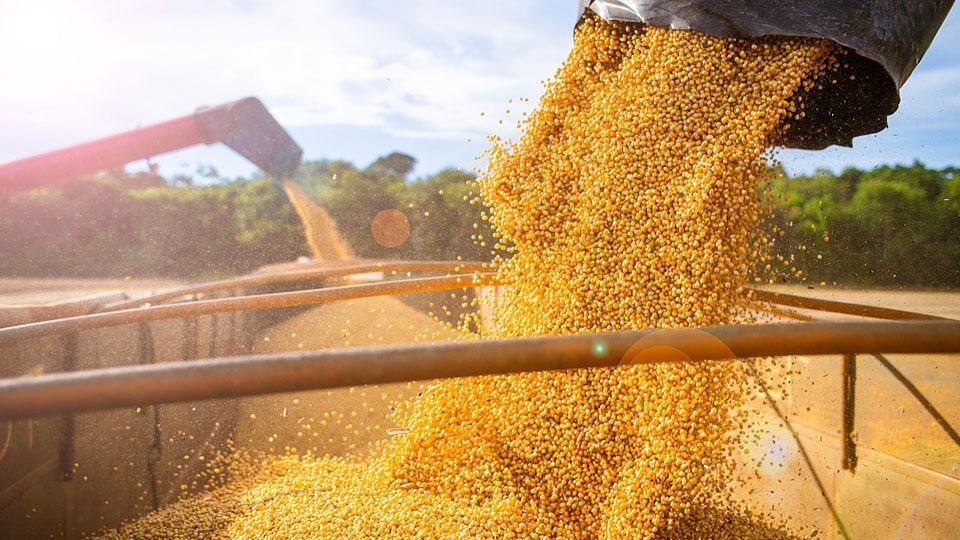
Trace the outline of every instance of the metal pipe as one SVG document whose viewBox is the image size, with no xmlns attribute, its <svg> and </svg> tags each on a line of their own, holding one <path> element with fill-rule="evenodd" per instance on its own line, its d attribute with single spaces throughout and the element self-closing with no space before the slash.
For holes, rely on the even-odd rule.
<svg viewBox="0 0 960 540">
<path fill-rule="evenodd" d="M 361 264 L 339 268 L 318 269 L 266 274 L 255 274 L 231 279 L 185 287 L 139 299 L 110 306 L 107 312 L 57 319 L 0 328 L 0 345 L 18 340 L 40 337 L 57 333 L 148 321 L 235 311 L 289 307 L 365 297 L 462 288 L 499 284 L 491 272 L 480 273 L 484 268 L 483 263 L 401 261 L 393 265 L 378 263 Z M 326 278 L 373 271 L 447 271 L 452 269 L 474 270 L 473 274 L 431 278 L 426 278 L 269 294 L 242 296 L 173 305 L 134 308 L 183 296 L 238 287 Z M 905 311 L 816 299 L 762 290 L 752 290 L 755 299 L 775 304 L 876 318 L 899 320 L 951 320 L 945 318 Z M 811 318 L 794 313 L 787 313 L 774 308 L 766 311 L 802 320 Z"/>
<path fill-rule="evenodd" d="M 846 470 L 854 470 L 858 461 L 854 432 L 855 415 L 856 355 L 845 355 L 842 368 L 843 374 L 843 430 L 842 434 L 843 446 L 842 467 Z M 960 435 L 922 392 L 882 354 L 876 353 L 872 355 L 895 377 L 928 412 L 943 429 L 955 444 L 960 445 Z M 768 401 L 780 418 L 788 425 L 795 438 L 805 459 L 810 463 L 800 442 L 772 399 L 767 392 Z M 798 314 L 785 313 L 785 315 L 799 320 L 812 321 L 820 320 L 813 317 Z"/>
<path fill-rule="evenodd" d="M 317 268 L 259 274 L 251 274 L 223 280 L 194 284 L 136 299 L 111 305 L 104 311 L 113 311 L 160 303 L 184 296 L 209 293 L 238 288 L 342 277 L 350 275 L 375 272 L 399 272 L 404 271 L 457 273 L 480 272 L 488 271 L 483 263 L 451 261 L 384 261 L 380 262 L 365 262 L 336 267 Z"/>
<path fill-rule="evenodd" d="M 125 301 L 128 297 L 123 292 L 113 292 L 111 293 L 100 293 L 67 301 L 44 304 L 20 305 L 0 305 L 0 328 L 10 326 L 30 323 L 38 321 L 82 315 L 96 311 L 104 305 L 113 302 Z"/>
<path fill-rule="evenodd" d="M 777 307 L 774 305 L 764 305 L 762 304 L 754 308 L 758 311 L 774 315 L 775 316 L 792 320 L 803 321 L 811 321 L 816 320 L 814 317 L 802 314 L 791 309 Z"/>
<path fill-rule="evenodd" d="M 183 296 L 213 292 L 234 288 L 332 278 L 362 273 L 402 271 L 445 272 L 488 272 L 492 269 L 490 263 L 453 261 L 386 261 L 384 262 L 362 263 L 336 268 L 318 268 L 261 274 L 257 273 L 224 280 L 192 285 L 109 306 L 107 310 L 116 310 L 163 302 Z M 889 320 L 952 320 L 947 318 L 908 311 L 812 298 L 802 296 L 759 289 L 748 289 L 755 299 L 777 305 Z M 812 320 L 806 316 L 792 311 L 774 308 L 762 310 L 778 315 L 803 320 Z"/>
<path fill-rule="evenodd" d="M 475 274 L 388 281 L 371 284 L 364 284 L 289 292 L 245 296 L 99 313 L 0 328 L 0 345 L 20 340 L 41 337 L 54 334 L 151 321 L 238 311 L 282 308 L 316 304 L 366 297 L 395 295 L 429 291 L 457 289 L 484 285 L 490 283 L 489 274 Z"/>
<path fill-rule="evenodd" d="M 798 308 L 807 309 L 879 319 L 907 321 L 912 320 L 916 321 L 929 320 L 952 320 L 947 318 L 908 311 L 857 304 L 819 299 L 759 289 L 751 289 L 753 298 L 760 301 Z"/>
<path fill-rule="evenodd" d="M 0 380 L 0 419 L 13 419 L 166 403 L 257 395 L 261 394 L 447 378 L 681 361 L 689 362 L 789 355 L 834 355 L 864 353 L 960 353 L 960 322 L 929 322 L 880 322 L 794 323 L 649 330 L 610 333 L 451 342 L 288 353 L 128 366 Z"/>
<path fill-rule="evenodd" d="M 779 143 L 787 147 L 810 149 L 821 149 L 833 144 L 852 146 L 853 137 L 876 132 L 887 127 L 887 117 L 896 111 L 900 101 L 899 91 L 921 59 L 943 23 L 954 2 L 950 0 L 819 0 L 811 2 L 798 2 L 794 0 L 578 0 L 581 17 L 588 8 L 604 19 L 646 24 L 666 28 L 694 30 L 719 37 L 751 39 L 767 36 L 799 36 L 833 41 L 846 51 L 841 66 L 830 72 L 831 83 L 818 85 L 802 93 L 805 115 L 795 121 Z"/>
<path fill-rule="evenodd" d="M 221 291 L 235 288 L 341 277 L 360 273 L 413 271 L 432 272 L 489 272 L 492 268 L 490 263 L 462 261 L 381 261 L 358 263 L 340 267 L 324 267 L 280 272 L 258 273 L 217 281 L 195 284 L 120 303 L 109 305 L 107 312 L 163 302 L 183 296 Z M 951 320 L 945 318 L 913 312 L 819 299 L 759 289 L 748 289 L 756 300 L 786 306 L 890 320 Z M 807 316 L 788 310 L 774 308 L 763 310 L 778 315 L 803 320 L 811 320 Z"/>
</svg>

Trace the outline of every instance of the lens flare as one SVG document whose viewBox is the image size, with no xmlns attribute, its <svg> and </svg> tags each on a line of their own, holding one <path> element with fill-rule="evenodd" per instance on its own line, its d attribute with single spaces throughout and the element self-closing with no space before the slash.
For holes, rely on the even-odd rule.
<svg viewBox="0 0 960 540">
<path fill-rule="evenodd" d="M 405 215 L 401 212 L 395 209 L 390 209 L 379 212 L 374 218 L 371 223 L 371 233 L 375 241 L 384 248 L 396 248 L 404 244 L 409 237 L 410 231 L 410 225 Z"/>
</svg>

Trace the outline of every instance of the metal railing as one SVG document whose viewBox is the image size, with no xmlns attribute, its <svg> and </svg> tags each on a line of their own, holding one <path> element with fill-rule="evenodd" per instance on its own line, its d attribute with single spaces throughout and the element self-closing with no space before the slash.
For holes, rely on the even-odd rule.
<svg viewBox="0 0 960 540">
<path fill-rule="evenodd" d="M 824 300 L 752 288 L 749 293 L 762 311 L 804 322 L 669 329 L 510 339 L 494 339 L 242 356 L 124 366 L 0 380 L 0 420 L 74 414 L 108 409 L 259 395 L 273 393 L 450 378 L 672 362 L 698 362 L 798 355 L 831 356 L 841 360 L 842 417 L 841 421 L 842 467 L 851 471 L 856 469 L 855 415 L 857 354 L 872 354 L 905 386 L 959 446 L 960 436 L 922 393 L 883 354 L 960 353 L 960 321 L 907 311 Z M 192 285 L 102 307 L 100 312 L 0 328 L 0 345 L 56 334 L 74 338 L 81 330 L 139 323 L 142 331 L 148 321 L 230 312 L 300 306 L 366 297 L 497 285 L 488 263 L 395 261 L 391 262 L 360 262 L 341 266 L 258 273 L 236 278 Z M 457 273 L 453 275 L 387 281 L 204 300 L 203 295 L 246 288 L 333 279 L 362 273 L 396 274 L 400 272 Z M 796 431 L 757 375 L 757 380 L 771 408 L 790 429 L 842 537 L 850 537 Z M 880 322 L 818 322 L 816 316 L 789 308 L 835 313 L 884 320 Z M 61 457 L 62 463 L 72 463 L 72 456 Z"/>
<path fill-rule="evenodd" d="M 456 275 L 408 279 L 276 293 L 231 297 L 164 305 L 125 309 L 50 320 L 8 327 L 0 329 L 0 345 L 28 339 L 64 333 L 152 321 L 242 311 L 285 308 L 326 303 L 359 298 L 408 294 L 412 293 L 461 289 L 486 285 L 492 283 L 490 274 L 462 274 Z"/>
<path fill-rule="evenodd" d="M 294 391 L 461 377 L 644 364 L 671 361 L 697 362 L 792 355 L 837 355 L 867 353 L 960 353 L 960 321 L 924 321 L 920 322 L 879 322 L 793 323 L 704 327 L 510 339 L 496 339 L 257 355 L 118 367 L 0 380 L 0 418 L 12 419 L 157 404 Z"/>
<path fill-rule="evenodd" d="M 0 419 L 50 415 L 121 407 L 334 387 L 519 372 L 598 367 L 677 360 L 659 357 L 638 361 L 636 344 L 655 342 L 682 352 L 684 362 L 790 355 L 847 355 L 846 366 L 857 353 L 960 353 L 960 323 L 918 313 L 823 300 L 761 290 L 751 290 L 754 299 L 773 304 L 767 310 L 789 318 L 808 321 L 814 318 L 777 307 L 785 306 L 876 318 L 916 322 L 818 322 L 639 331 L 604 334 L 493 340 L 236 357 L 111 368 L 0 380 Z M 0 345 L 56 334 L 73 334 L 82 330 L 217 313 L 302 306 L 367 297 L 464 288 L 496 284 L 488 264 L 456 261 L 441 262 L 395 261 L 358 263 L 329 268 L 315 268 L 257 274 L 185 287 L 106 307 L 103 312 L 0 328 Z M 240 296 L 161 305 L 150 305 L 213 292 L 273 284 L 286 284 L 372 272 L 391 273 L 412 271 L 473 273 L 387 281 L 266 294 Z M 605 354 L 599 356 L 594 345 L 603 341 Z M 854 374 L 850 376 L 849 396 L 853 395 Z M 622 356 L 632 346 L 632 358 Z M 852 415 L 845 433 L 852 431 Z"/>
</svg>

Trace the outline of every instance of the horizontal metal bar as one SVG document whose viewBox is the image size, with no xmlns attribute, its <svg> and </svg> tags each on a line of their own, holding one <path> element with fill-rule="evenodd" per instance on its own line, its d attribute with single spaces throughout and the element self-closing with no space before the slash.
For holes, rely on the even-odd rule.
<svg viewBox="0 0 960 540">
<path fill-rule="evenodd" d="M 334 268 L 319 268 L 245 275 L 235 278 L 193 285 L 110 306 L 109 310 L 125 309 L 148 304 L 155 304 L 187 295 L 214 292 L 238 287 L 305 281 L 315 279 L 326 279 L 368 272 L 418 271 L 427 272 L 488 272 L 492 270 L 491 263 L 455 261 L 383 261 L 356 264 Z M 759 289 L 748 289 L 755 299 L 777 305 L 889 320 L 951 320 L 946 318 L 908 311 L 819 299 Z M 804 320 L 811 319 L 801 314 L 774 308 L 764 310 L 779 315 Z"/>
<path fill-rule="evenodd" d="M 879 322 L 793 323 L 706 327 L 698 329 L 663 329 L 612 333 L 469 341 L 287 353 L 120 367 L 0 380 L 0 418 L 12 419 L 156 404 L 295 391 L 459 377 L 679 361 L 694 362 L 740 358 L 793 355 L 833 355 L 863 353 L 960 353 L 960 322 L 930 322 Z"/>
<path fill-rule="evenodd" d="M 105 293 L 98 293 L 65 301 L 43 304 L 0 305 L 0 328 L 10 326 L 30 323 L 38 321 L 82 315 L 96 311 L 106 304 L 127 300 L 127 295 L 119 291 Z"/>
<path fill-rule="evenodd" d="M 365 297 L 499 284 L 492 272 L 479 273 L 485 268 L 485 263 L 403 261 L 395 263 L 368 263 L 338 268 L 317 269 L 246 276 L 182 288 L 108 307 L 106 312 L 0 328 L 0 345 L 18 340 L 45 336 L 66 331 L 73 331 L 148 321 L 244 310 L 280 308 Z M 290 292 L 244 296 L 194 302 L 187 304 L 133 308 L 153 302 L 161 302 L 186 295 L 238 287 L 326 278 L 376 271 L 447 271 L 451 270 L 474 271 L 471 275 L 425 278 Z M 884 319 L 905 320 L 950 320 L 944 318 L 904 311 L 822 300 L 753 289 L 754 297 L 763 302 Z M 765 310 L 799 319 L 810 318 L 794 313 L 787 314 L 775 308 Z"/>
<path fill-rule="evenodd" d="M 907 390 L 928 412 L 958 447 L 960 447 L 960 435 L 943 415 L 909 378 L 900 371 L 881 353 L 872 354 Z M 852 425 L 849 429 L 845 428 L 843 438 L 845 445 L 850 438 L 850 434 L 853 430 Z M 804 317 L 798 320 L 817 321 L 818 319 L 812 317 L 796 314 L 795 318 Z M 845 371 L 849 367 L 845 357 L 844 362 Z M 776 410 L 776 405 L 771 400 L 771 405 Z M 862 448 L 855 451 L 859 454 Z M 852 407 L 855 407 L 855 403 L 851 403 Z M 843 390 L 847 390 L 845 385 Z M 844 400 L 846 404 L 846 395 Z"/>
<path fill-rule="evenodd" d="M 327 279 L 374 272 L 405 272 L 409 271 L 424 272 L 465 273 L 486 271 L 483 263 L 448 261 L 381 261 L 379 262 L 363 262 L 336 267 L 329 267 L 302 269 L 292 271 L 250 274 L 234 278 L 195 284 L 108 306 L 107 311 L 113 311 L 154 304 L 189 295 L 202 294 L 245 287 L 252 287 L 273 284 L 290 283 L 320 279 Z"/>
<path fill-rule="evenodd" d="M 488 284 L 490 277 L 485 274 L 475 274 L 387 281 L 371 284 L 363 284 L 289 292 L 244 296 L 124 310 L 86 315 L 0 328 L 0 345 L 20 340 L 70 332 L 151 321 L 238 311 L 282 308 L 318 304 L 364 297 L 398 295 L 419 292 L 468 288 Z"/>
<path fill-rule="evenodd" d="M 909 311 L 886 308 L 843 302 L 819 299 L 759 289 L 752 289 L 752 295 L 754 299 L 779 305 L 784 306 L 843 314 L 887 320 L 899 320 L 903 321 L 912 320 L 918 321 L 925 320 L 953 320 L 948 318 Z"/>
<path fill-rule="evenodd" d="M 773 315 L 782 318 L 799 321 L 813 321 L 817 319 L 815 317 L 809 316 L 788 308 L 779 307 L 774 304 L 768 303 L 758 305 L 753 308 L 759 311 Z"/>
</svg>

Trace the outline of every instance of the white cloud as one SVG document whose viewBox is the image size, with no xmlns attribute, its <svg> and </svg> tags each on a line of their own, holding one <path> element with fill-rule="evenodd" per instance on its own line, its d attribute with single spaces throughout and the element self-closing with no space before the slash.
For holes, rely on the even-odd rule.
<svg viewBox="0 0 960 540">
<path fill-rule="evenodd" d="M 455 139 L 495 130 L 508 97 L 536 97 L 540 81 L 564 56 L 569 42 L 545 31 L 532 3 L 491 0 L 473 3 L 419 0 L 403 2 L 357 2 L 277 0 L 263 2 L 197 1 L 141 2 L 106 0 L 81 5 L 69 2 L 0 0 L 6 15 L 0 25 L 0 61 L 9 77 L 0 89 L 0 133 L 31 132 L 31 138 L 0 148 L 0 161 L 11 147 L 33 152 L 78 140 L 189 112 L 198 105 L 219 103 L 252 94 L 262 97 L 282 122 L 290 126 L 329 125 L 372 126 L 406 136 Z"/>
<path fill-rule="evenodd" d="M 0 89 L 0 162 L 187 113 L 200 105 L 218 104 L 252 94 L 262 98 L 281 122 L 304 133 L 326 126 L 328 135 L 344 126 L 363 127 L 384 136 L 373 153 L 411 145 L 426 162 L 446 164 L 461 160 L 454 145 L 463 143 L 461 154 L 470 155 L 484 134 L 496 132 L 514 135 L 513 121 L 522 109 L 516 101 L 509 107 L 513 114 L 501 129 L 507 98 L 536 97 L 541 93 L 540 80 L 551 75 L 569 49 L 576 7 L 574 0 L 486 0 L 467 2 L 444 0 L 204 0 L 85 0 L 0 0 L 0 63 L 5 73 Z M 956 53 L 960 12 L 952 14 L 922 63 L 903 89 L 901 110 L 890 119 L 891 128 L 880 137 L 858 139 L 855 150 L 802 154 L 797 163 L 883 161 L 894 148 L 905 156 L 935 160 L 930 138 L 937 140 L 939 161 L 954 161 L 952 152 L 938 147 L 954 147 L 960 115 L 960 66 Z M 338 157 L 353 149 L 306 148 L 308 155 Z M 198 160 L 215 153 L 202 148 Z"/>
<path fill-rule="evenodd" d="M 935 129 L 955 129 L 960 117 L 960 66 L 949 66 L 924 70 L 920 69 L 909 79 L 901 90 L 901 108 L 891 120 L 891 125 L 901 125 L 927 131 Z"/>
</svg>

